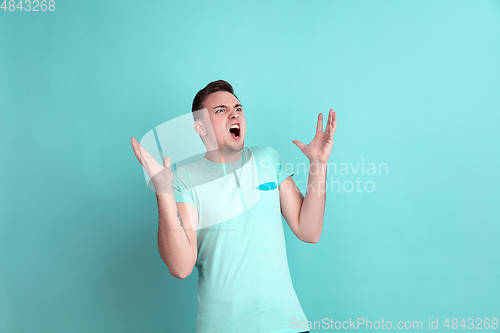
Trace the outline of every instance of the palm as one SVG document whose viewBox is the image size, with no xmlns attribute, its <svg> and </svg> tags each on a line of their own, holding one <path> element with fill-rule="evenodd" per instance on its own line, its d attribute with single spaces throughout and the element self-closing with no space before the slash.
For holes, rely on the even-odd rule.
<svg viewBox="0 0 500 333">
<path fill-rule="evenodd" d="M 333 136 L 336 129 L 336 114 L 331 108 L 330 110 L 328 119 L 324 133 L 323 131 L 323 117 L 322 113 L 319 114 L 318 119 L 316 133 L 312 141 L 307 145 L 297 140 L 291 141 L 296 144 L 306 156 L 310 161 L 317 161 L 326 163 L 330 156 L 334 141 Z"/>
<path fill-rule="evenodd" d="M 172 193 L 171 185 L 173 178 L 173 174 L 170 167 L 170 158 L 166 157 L 164 160 L 164 166 L 160 165 L 133 137 L 131 141 L 133 147 L 134 153 L 136 157 L 141 164 L 148 175 L 151 179 L 154 185 L 157 192 L 166 193 Z"/>
</svg>

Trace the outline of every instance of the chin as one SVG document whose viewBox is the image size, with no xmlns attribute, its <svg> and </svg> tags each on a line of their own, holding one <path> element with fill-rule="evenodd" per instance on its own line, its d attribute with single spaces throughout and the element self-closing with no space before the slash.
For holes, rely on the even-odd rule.
<svg viewBox="0 0 500 333">
<path fill-rule="evenodd" d="M 244 146 L 244 145 L 243 141 L 240 145 L 231 145 L 221 146 L 221 149 L 224 151 L 222 152 L 234 153 L 238 152 L 242 150 Z"/>
</svg>

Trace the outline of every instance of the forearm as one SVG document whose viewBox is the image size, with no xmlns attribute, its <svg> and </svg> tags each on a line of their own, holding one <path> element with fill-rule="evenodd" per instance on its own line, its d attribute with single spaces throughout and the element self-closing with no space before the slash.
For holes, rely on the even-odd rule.
<svg viewBox="0 0 500 333">
<path fill-rule="evenodd" d="M 182 278 L 189 274 L 194 266 L 195 256 L 192 245 L 187 237 L 187 233 L 192 231 L 190 224 L 186 226 L 182 220 L 177 207 L 173 193 L 156 193 L 158 204 L 159 217 L 158 244 L 160 254 L 163 260 L 169 268 L 170 273 L 174 276 Z"/>
<path fill-rule="evenodd" d="M 299 230 L 302 240 L 306 242 L 316 243 L 319 239 L 322 231 L 325 206 L 326 188 L 326 181 L 327 163 L 315 161 L 310 161 L 310 166 L 307 189 L 301 208 L 299 216 Z"/>
</svg>

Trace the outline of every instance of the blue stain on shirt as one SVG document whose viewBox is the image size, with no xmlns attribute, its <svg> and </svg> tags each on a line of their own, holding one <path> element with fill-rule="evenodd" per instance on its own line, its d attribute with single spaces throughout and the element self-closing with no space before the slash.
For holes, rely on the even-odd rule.
<svg viewBox="0 0 500 333">
<path fill-rule="evenodd" d="M 268 191 L 273 190 L 277 188 L 277 183 L 275 182 L 268 182 L 266 183 L 261 184 L 255 188 L 262 191 Z"/>
</svg>

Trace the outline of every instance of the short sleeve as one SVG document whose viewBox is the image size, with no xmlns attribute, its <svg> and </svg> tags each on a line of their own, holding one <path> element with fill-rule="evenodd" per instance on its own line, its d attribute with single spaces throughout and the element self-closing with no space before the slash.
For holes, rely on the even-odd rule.
<svg viewBox="0 0 500 333">
<path fill-rule="evenodd" d="M 292 168 L 288 167 L 287 166 L 287 165 L 283 159 L 276 150 L 270 147 L 267 147 L 269 153 L 271 157 L 271 161 L 275 169 L 277 177 L 278 187 L 287 177 L 295 175 L 292 172 Z"/>
<path fill-rule="evenodd" d="M 193 196 L 193 193 L 191 189 L 188 185 L 189 181 L 188 175 L 178 169 L 173 172 L 174 177 L 172 182 L 172 186 L 175 199 L 176 202 L 178 203 L 182 202 L 191 204 L 196 207 Z"/>
</svg>

